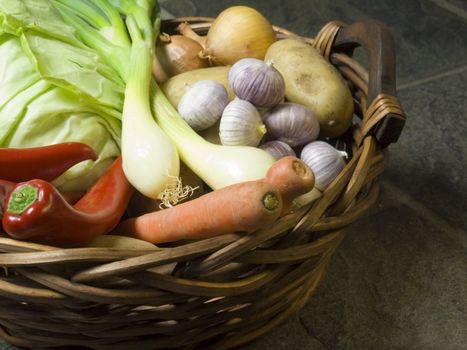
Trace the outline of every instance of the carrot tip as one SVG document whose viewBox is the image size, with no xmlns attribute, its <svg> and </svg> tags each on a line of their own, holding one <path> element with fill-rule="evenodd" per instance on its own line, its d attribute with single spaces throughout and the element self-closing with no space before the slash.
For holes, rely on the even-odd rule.
<svg viewBox="0 0 467 350">
<path fill-rule="evenodd" d="M 265 194 L 262 200 L 263 202 L 264 207 L 268 210 L 273 211 L 277 209 L 280 205 L 280 200 L 276 193 L 270 192 L 269 192 Z"/>
<path fill-rule="evenodd" d="M 298 176 L 303 177 L 308 173 L 307 169 L 304 165 L 303 162 L 296 160 L 294 160 L 292 166 L 294 171 Z"/>
</svg>

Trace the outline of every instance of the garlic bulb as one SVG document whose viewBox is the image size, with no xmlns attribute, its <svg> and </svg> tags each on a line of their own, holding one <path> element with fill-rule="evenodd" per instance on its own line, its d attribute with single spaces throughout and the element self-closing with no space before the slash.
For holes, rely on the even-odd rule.
<svg viewBox="0 0 467 350">
<path fill-rule="evenodd" d="M 324 141 L 315 141 L 306 145 L 301 152 L 300 157 L 312 170 L 315 176 L 315 186 L 319 191 L 324 191 L 329 184 L 337 177 L 346 165 L 344 158 L 347 157 L 347 153 L 338 150 Z"/>
<path fill-rule="evenodd" d="M 296 156 L 296 154 L 294 150 L 286 143 L 282 141 L 278 140 L 272 140 L 274 141 L 269 141 L 259 146 L 259 148 L 263 149 L 264 150 L 270 154 L 277 160 L 283 157 L 288 156 Z"/>
<path fill-rule="evenodd" d="M 271 107 L 277 105 L 284 99 L 285 93 L 285 83 L 283 78 L 279 71 L 274 68 L 271 61 L 267 62 L 253 58 L 244 58 L 235 63 L 231 68 L 229 72 L 229 83 L 235 95 L 241 99 L 246 100 L 250 102 L 257 107 Z"/>
<path fill-rule="evenodd" d="M 320 128 L 319 121 L 311 110 L 301 104 L 291 103 L 282 103 L 265 112 L 262 117 L 269 134 L 275 139 L 285 142 L 293 147 L 306 144 L 307 143 L 316 140 L 319 135 Z"/>
<path fill-rule="evenodd" d="M 252 104 L 246 101 L 236 98 L 228 104 L 223 113 L 220 120 L 219 131 L 219 136 L 223 145 L 238 146 L 250 146 L 257 147 L 266 132 L 266 128 L 263 123 L 260 114 Z"/>
<path fill-rule="evenodd" d="M 177 108 L 182 117 L 194 130 L 199 131 L 206 129 L 214 125 L 219 119 L 224 109 L 229 102 L 228 94 L 223 85 L 213 80 L 201 80 L 190 86 L 189 85 L 187 92 L 181 98 Z"/>
</svg>

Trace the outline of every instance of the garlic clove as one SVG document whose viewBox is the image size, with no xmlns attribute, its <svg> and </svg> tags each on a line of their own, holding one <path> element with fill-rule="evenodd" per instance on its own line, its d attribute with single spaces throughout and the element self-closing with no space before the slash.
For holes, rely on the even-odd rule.
<svg viewBox="0 0 467 350">
<path fill-rule="evenodd" d="M 283 101 L 285 94 L 285 83 L 283 78 L 279 71 L 273 67 L 272 62 L 265 62 L 261 60 L 253 58 L 244 58 L 235 63 L 231 68 L 229 72 L 229 83 L 235 95 L 241 99 L 246 100 L 250 102 L 257 107 L 271 107 L 276 105 Z"/>
<path fill-rule="evenodd" d="M 319 135 L 320 129 L 319 121 L 313 112 L 303 105 L 294 103 L 286 102 L 288 103 L 282 103 L 265 112 L 262 117 L 265 124 L 271 137 L 287 143 L 288 144 L 293 147 L 303 145 L 317 139 Z"/>
<path fill-rule="evenodd" d="M 199 131 L 204 130 L 212 126 L 218 121 L 229 101 L 228 93 L 223 85 L 213 80 L 201 80 L 187 87 L 187 91 L 181 98 L 177 108 L 182 117 L 194 130 Z"/>
<path fill-rule="evenodd" d="M 264 150 L 270 154 L 277 160 L 286 156 L 296 156 L 296 154 L 294 150 L 286 143 L 282 141 L 278 140 L 274 140 L 272 141 L 268 141 L 258 147 Z"/>
<path fill-rule="evenodd" d="M 324 191 L 331 182 L 339 175 L 346 165 L 344 158 L 348 155 L 344 152 L 338 150 L 329 144 L 323 141 L 315 141 L 306 145 L 301 152 L 300 157 L 312 170 L 315 176 L 315 186 L 319 191 Z"/>
<path fill-rule="evenodd" d="M 219 135 L 222 145 L 239 146 L 258 146 L 261 140 L 266 132 L 266 128 L 262 121 L 260 114 L 252 104 L 236 97 L 234 100 L 230 102 L 224 110 L 220 120 L 219 131 Z"/>
</svg>

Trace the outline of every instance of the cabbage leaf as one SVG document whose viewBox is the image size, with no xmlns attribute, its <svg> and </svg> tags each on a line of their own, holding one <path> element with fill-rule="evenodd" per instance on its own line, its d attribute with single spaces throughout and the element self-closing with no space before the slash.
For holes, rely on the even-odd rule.
<svg viewBox="0 0 467 350">
<path fill-rule="evenodd" d="M 119 74 L 102 59 L 96 51 L 83 44 L 78 38 L 73 27 L 69 26 L 49 0 L 24 0 L 20 1 L 0 1 L 0 147 L 12 147 L 21 148 L 47 145 L 69 141 L 83 142 L 94 148 L 99 156 L 97 161 L 85 161 L 73 167 L 53 183 L 64 192 L 83 192 L 96 181 L 110 164 L 120 153 L 121 119 L 125 85 Z"/>
</svg>

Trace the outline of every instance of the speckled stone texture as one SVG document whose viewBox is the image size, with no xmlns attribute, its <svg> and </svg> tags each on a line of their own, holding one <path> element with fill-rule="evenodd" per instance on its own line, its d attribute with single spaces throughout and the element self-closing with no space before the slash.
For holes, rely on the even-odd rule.
<svg viewBox="0 0 467 350">
<path fill-rule="evenodd" d="M 161 2 L 164 8 L 174 15 L 216 16 L 221 10 L 231 5 L 242 4 L 257 8 L 274 23 L 304 35 L 313 36 L 328 20 L 339 19 L 349 23 L 364 18 L 374 18 L 384 21 L 393 31 L 397 53 L 398 95 L 408 116 L 406 127 L 398 143 L 390 147 L 390 162 L 381 182 L 382 190 L 378 203 L 369 214 L 351 227 L 344 241 L 335 254 L 323 282 L 308 304 L 296 315 L 267 335 L 240 348 L 244 350 L 375 350 L 458 350 L 467 349 L 467 179 L 466 173 L 467 159 L 467 2 L 463 0 L 334 0 L 243 1 L 221 0 L 167 0 Z"/>
</svg>

